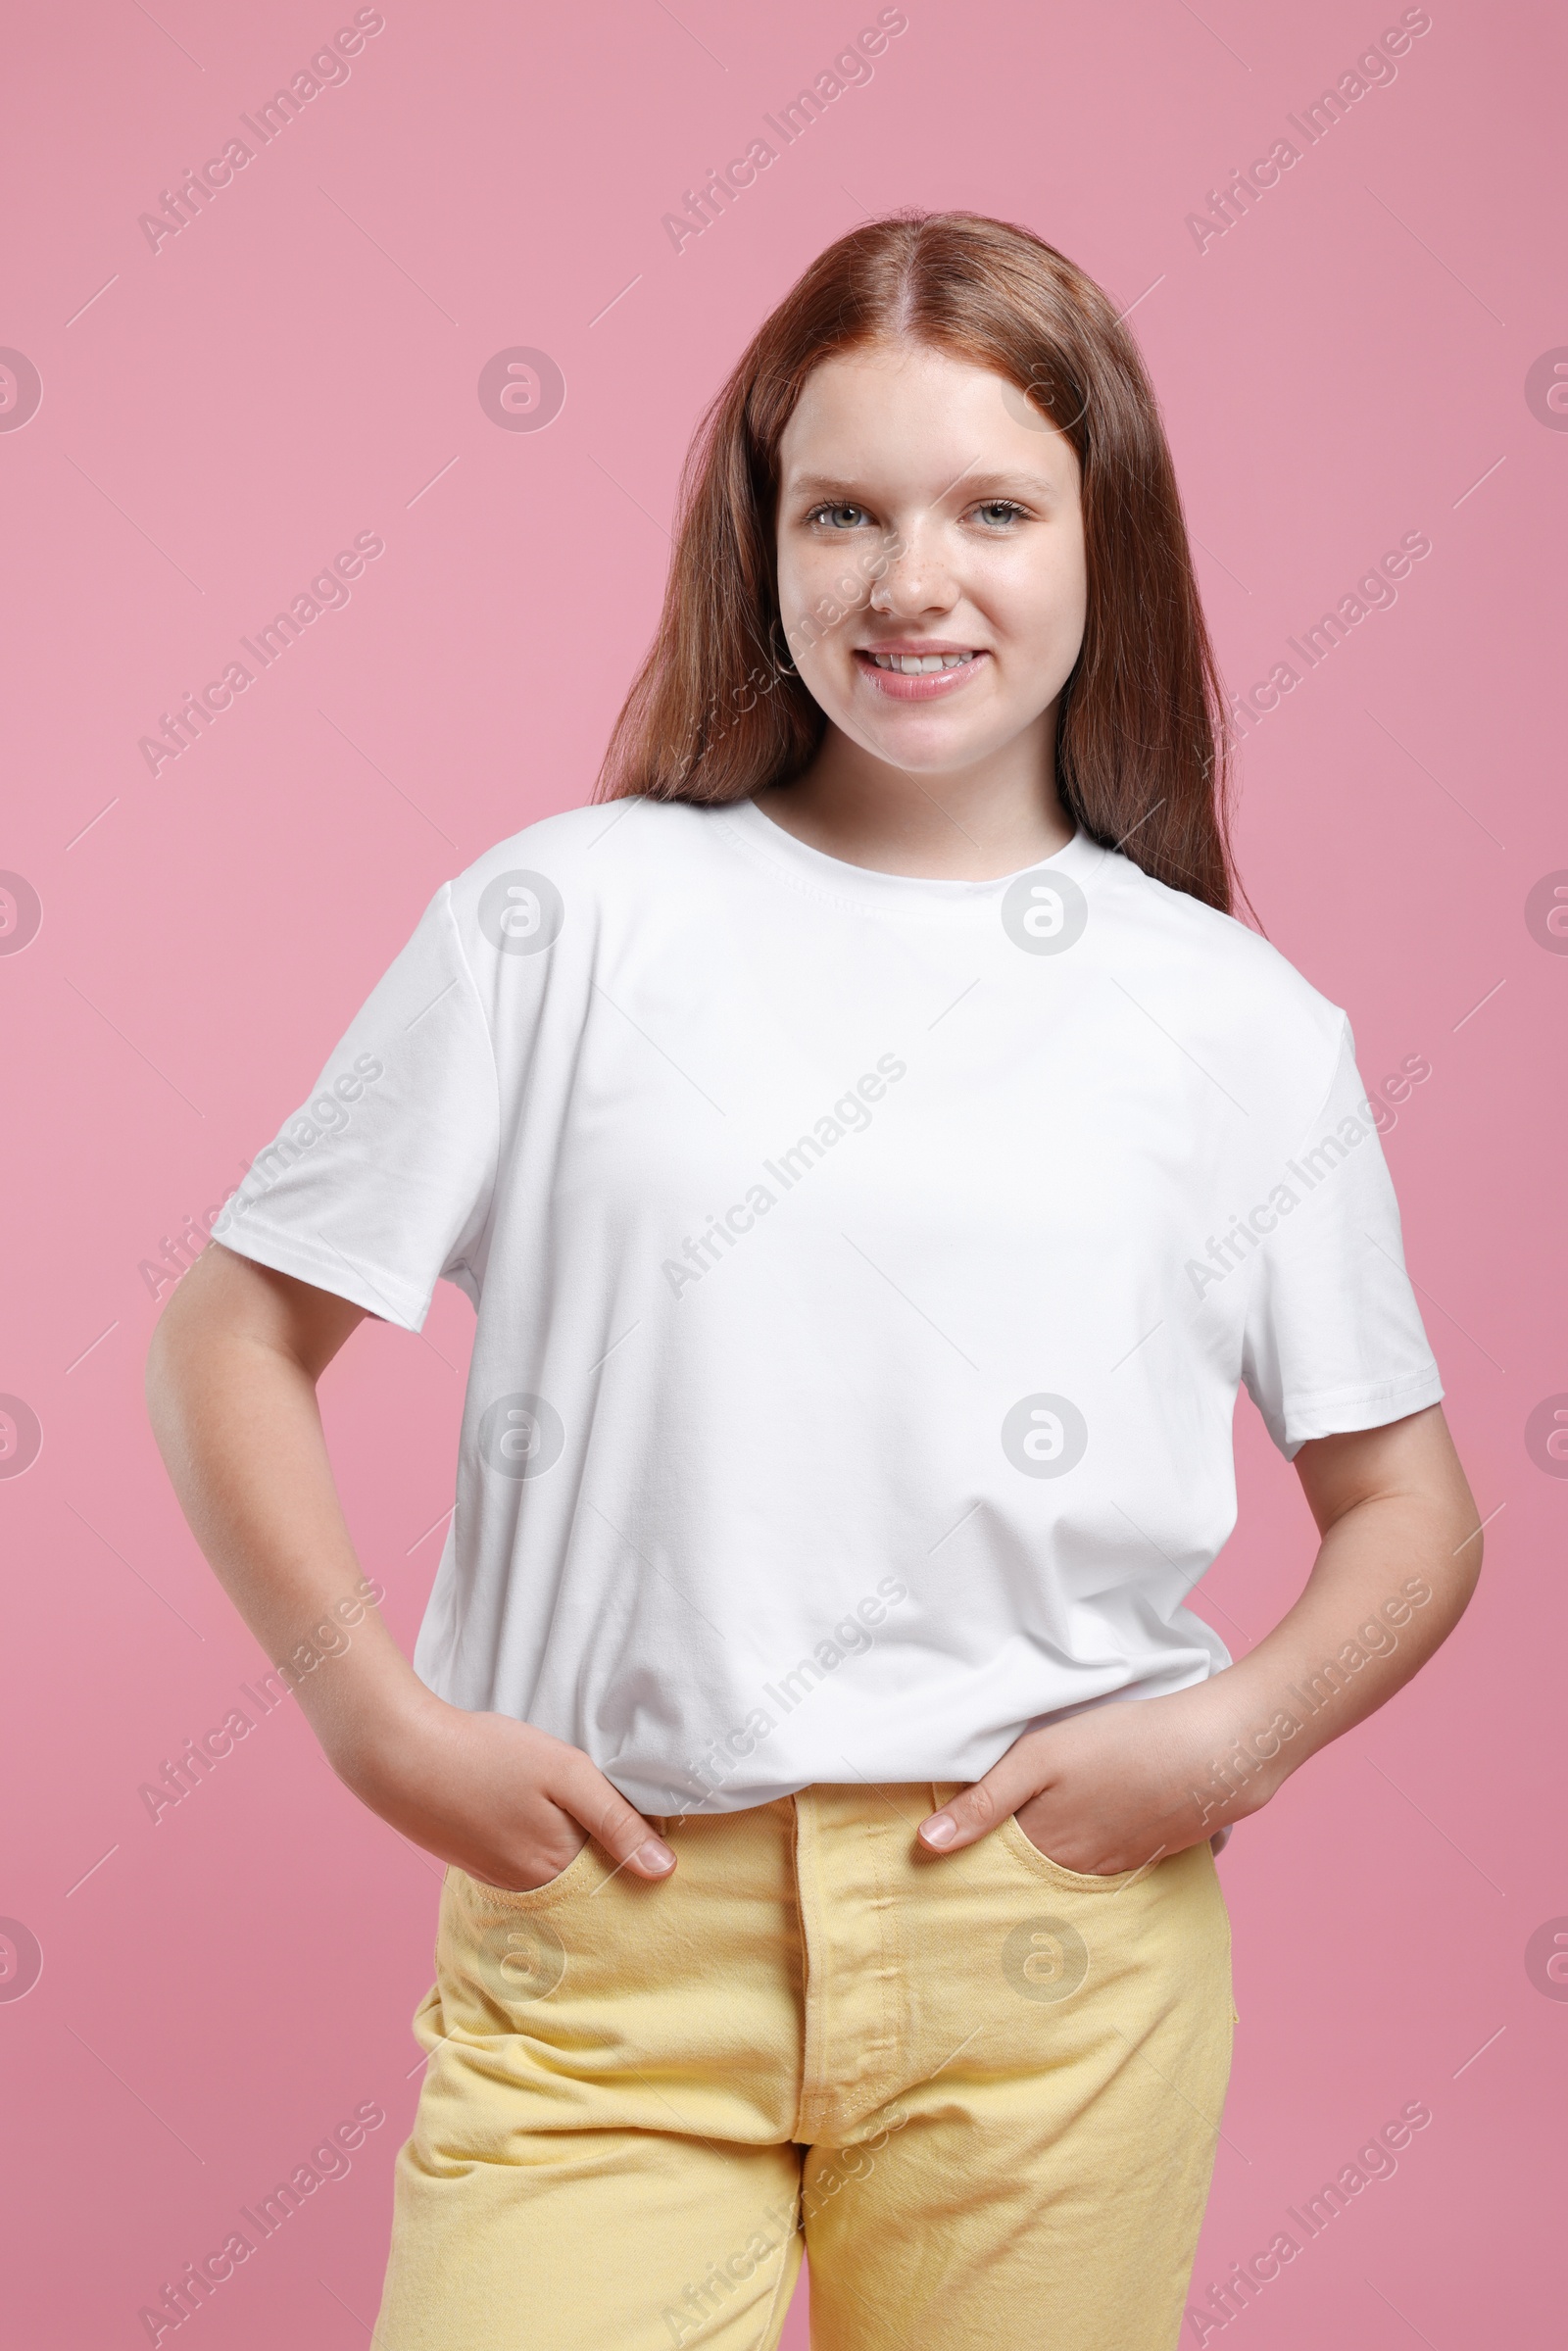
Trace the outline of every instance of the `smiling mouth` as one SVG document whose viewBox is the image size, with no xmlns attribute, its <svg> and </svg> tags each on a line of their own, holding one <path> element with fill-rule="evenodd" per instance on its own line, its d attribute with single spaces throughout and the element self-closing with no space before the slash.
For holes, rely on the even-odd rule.
<svg viewBox="0 0 1568 2351">
<path fill-rule="evenodd" d="M 925 655 L 920 656 L 879 653 L 874 649 L 864 649 L 877 667 L 908 675 L 929 674 L 945 668 L 959 666 L 976 659 L 973 651 Z"/>
<path fill-rule="evenodd" d="M 943 649 L 917 653 L 864 647 L 853 649 L 857 668 L 869 691 L 885 699 L 904 703 L 932 701 L 961 691 L 983 668 L 990 656 L 987 649 Z"/>
</svg>

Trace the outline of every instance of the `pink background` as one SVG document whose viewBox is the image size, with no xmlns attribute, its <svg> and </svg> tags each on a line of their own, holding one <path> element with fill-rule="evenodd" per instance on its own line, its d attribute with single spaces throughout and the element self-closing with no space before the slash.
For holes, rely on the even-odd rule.
<svg viewBox="0 0 1568 2351">
<path fill-rule="evenodd" d="M 387 0 L 384 31 L 187 229 L 151 251 L 137 219 L 299 69 L 352 9 L 90 0 L 16 31 L 5 149 L 14 258 L 0 337 L 40 370 L 42 407 L 0 444 L 8 502 L 6 806 L 0 857 L 42 900 L 38 936 L 0 961 L 7 1302 L 0 1378 L 41 1420 L 42 1453 L 1 1488 L 6 1827 L 0 1908 L 39 1939 L 42 1977 L 0 2010 L 3 2196 L 17 2241 L 2 2328 L 15 2351 L 144 2341 L 136 2313 L 363 2100 L 390 2121 L 201 2313 L 207 2346 L 360 2346 L 376 2306 L 393 2154 L 417 2093 L 408 2017 L 426 1983 L 438 1872 L 348 1797 L 286 1706 L 155 1827 L 137 1788 L 222 1715 L 262 1661 L 185 1532 L 145 1424 L 140 1369 L 157 1309 L 140 1265 L 225 1193 L 295 1102 L 440 880 L 529 819 L 581 802 L 660 602 L 673 483 L 694 420 L 755 326 L 818 249 L 869 213 L 917 202 L 1013 218 L 1061 245 L 1133 313 L 1167 414 L 1224 669 L 1246 689 L 1405 531 L 1425 531 L 1431 557 L 1252 732 L 1244 756 L 1243 869 L 1270 936 L 1352 1020 L 1369 1083 L 1416 1053 L 1432 1063 L 1386 1141 L 1451 1420 L 1489 1529 L 1489 1572 L 1463 1627 L 1412 1690 L 1313 1763 L 1224 1856 L 1243 2026 L 1196 2292 L 1254 2251 L 1407 2100 L 1427 2101 L 1433 2124 L 1224 2333 L 1274 2351 L 1557 2340 L 1566 2002 L 1526 1944 L 1568 1908 L 1561 1832 L 1564 1482 L 1525 1423 L 1568 1383 L 1559 1284 L 1563 944 L 1525 916 L 1532 886 L 1568 864 L 1554 665 L 1567 440 L 1526 373 L 1568 339 L 1560 261 L 1560 34 L 1546 6 L 1433 3 L 1431 31 L 1237 224 L 1201 251 L 1186 221 L 1399 15 L 1339 0 L 1299 13 L 1225 0 L 1079 10 L 911 0 L 907 31 L 715 225 L 676 253 L 660 221 L 875 17 L 845 0 L 518 8 Z M 413 1641 L 449 1504 L 470 1309 L 445 1293 L 420 1341 L 369 1323 L 324 1383 L 325 1410 L 351 1522 L 401 1639 Z M 1282 1613 L 1310 1562 L 1308 1514 L 1246 1402 L 1238 1418 L 1243 1526 L 1199 1597 L 1239 1650 Z M 150 775 L 137 742 L 364 529 L 387 552 L 197 744 Z M 475 395 L 484 363 L 512 345 L 547 351 L 565 374 L 565 407 L 544 432 L 501 431 Z"/>
</svg>

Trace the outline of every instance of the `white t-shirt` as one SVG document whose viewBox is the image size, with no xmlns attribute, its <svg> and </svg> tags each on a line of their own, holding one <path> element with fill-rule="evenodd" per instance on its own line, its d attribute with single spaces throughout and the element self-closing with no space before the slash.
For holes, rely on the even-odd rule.
<svg viewBox="0 0 1568 2351">
<path fill-rule="evenodd" d="M 1233 1404 L 1245 1382 L 1279 1447 L 1404 1417 L 1443 1395 L 1403 1265 L 1397 1212 L 1345 1018 L 1257 935 L 1079 836 L 1045 864 L 991 882 L 906 878 L 852 866 L 794 840 L 750 802 L 721 809 L 633 800 L 536 822 L 442 887 L 321 1074 L 215 1228 L 225 1246 L 418 1331 L 439 1276 L 459 1284 L 478 1309 L 452 1523 L 414 1658 L 422 1679 L 456 1705 L 508 1712 L 578 1745 L 643 1810 L 740 1809 L 822 1781 L 971 1781 L 1026 1729 L 1066 1708 L 1181 1690 L 1230 1663 L 1219 1638 L 1182 1604 L 1234 1525 Z"/>
</svg>

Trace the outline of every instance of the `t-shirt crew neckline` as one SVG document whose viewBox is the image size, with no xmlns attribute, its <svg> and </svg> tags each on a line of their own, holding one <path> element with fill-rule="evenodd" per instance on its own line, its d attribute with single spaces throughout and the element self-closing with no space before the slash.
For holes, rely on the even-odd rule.
<svg viewBox="0 0 1568 2351">
<path fill-rule="evenodd" d="M 1020 876 L 1047 868 L 1063 872 L 1083 884 L 1100 871 L 1109 853 L 1080 829 L 1060 850 L 1012 872 L 985 879 L 901 875 L 851 863 L 806 844 L 770 818 L 749 798 L 710 810 L 731 837 L 798 886 L 821 898 L 889 911 L 918 913 L 940 909 L 988 911 Z"/>
</svg>

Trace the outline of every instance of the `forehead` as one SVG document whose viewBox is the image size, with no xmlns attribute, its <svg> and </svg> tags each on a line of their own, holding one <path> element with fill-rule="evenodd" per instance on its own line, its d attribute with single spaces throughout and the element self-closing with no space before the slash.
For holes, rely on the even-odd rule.
<svg viewBox="0 0 1568 2351">
<path fill-rule="evenodd" d="M 1067 439 L 999 371 L 948 352 L 912 343 L 877 343 L 822 361 L 808 375 L 779 443 L 780 485 L 785 492 L 825 496 L 870 487 L 935 496 L 958 480 L 991 494 L 1048 492 L 1076 480 L 1077 460 Z"/>
</svg>

